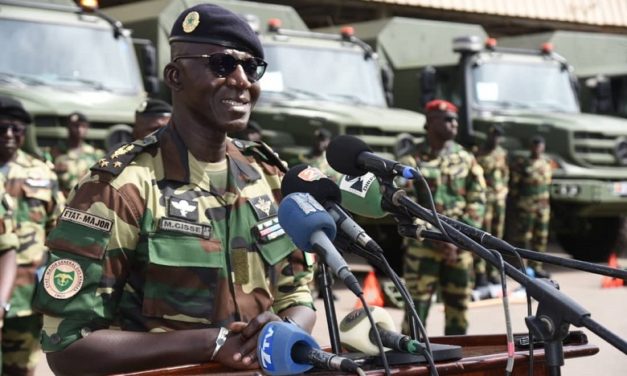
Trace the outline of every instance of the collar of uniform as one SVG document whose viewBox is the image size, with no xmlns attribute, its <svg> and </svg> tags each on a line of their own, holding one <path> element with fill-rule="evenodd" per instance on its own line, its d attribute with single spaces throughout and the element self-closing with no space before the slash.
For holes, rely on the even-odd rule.
<svg viewBox="0 0 627 376">
<path fill-rule="evenodd" d="M 162 162 L 164 167 L 164 178 L 168 180 L 177 181 L 187 184 L 191 183 L 196 185 L 205 190 L 210 191 L 209 178 L 205 172 L 203 166 L 205 163 L 198 160 L 191 154 L 185 145 L 174 127 L 170 124 L 157 134 L 161 147 Z M 233 145 L 231 140 L 227 138 L 226 153 L 229 160 L 228 170 L 234 178 L 238 187 L 242 186 L 247 182 L 260 179 L 260 175 L 250 164 L 237 148 Z"/>
</svg>

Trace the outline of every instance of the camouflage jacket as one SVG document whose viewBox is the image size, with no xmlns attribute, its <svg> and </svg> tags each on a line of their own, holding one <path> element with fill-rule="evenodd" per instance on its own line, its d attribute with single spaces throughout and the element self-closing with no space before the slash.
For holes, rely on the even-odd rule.
<svg viewBox="0 0 627 376">
<path fill-rule="evenodd" d="M 299 158 L 300 162 L 316 168 L 326 175 L 330 179 L 337 183 L 341 179 L 341 174 L 333 169 L 329 164 L 326 158 L 326 153 L 323 153 L 322 155 L 314 157 L 306 155 L 301 155 Z"/>
<path fill-rule="evenodd" d="M 519 156 L 513 162 L 511 168 L 510 195 L 518 202 L 519 206 L 525 206 L 531 203 L 539 203 L 548 204 L 550 196 L 549 190 L 552 178 L 552 171 L 549 160 L 543 156 L 537 159 L 532 159 L 528 157 Z"/>
<path fill-rule="evenodd" d="M 472 154 L 463 149 L 461 145 L 453 142 L 448 143 L 439 155 L 434 156 L 430 146 L 425 142 L 417 144 L 414 155 L 407 155 L 401 158 L 400 162 L 418 168 L 427 181 L 433 197 L 436 209 L 439 213 L 479 228 L 482 226 L 483 216 L 485 210 L 486 194 L 486 185 L 483 175 L 483 171 Z M 415 191 L 418 203 L 429 209 L 427 193 L 422 189 L 420 184 L 415 184 Z"/>
<path fill-rule="evenodd" d="M 308 283 L 313 276 L 311 259 L 297 249 L 278 224 L 277 204 L 280 200 L 281 172 L 256 143 L 233 140 L 227 140 L 228 181 L 226 191 L 217 191 L 207 173 L 208 164 L 197 160 L 188 150 L 171 124 L 157 133 L 119 148 L 99 161 L 88 178 L 82 180 L 62 215 L 58 225 L 48 238 L 51 256 L 35 301 L 35 306 L 45 314 L 42 341 L 44 351 L 58 351 L 93 330 L 110 327 L 133 331 L 164 331 L 223 326 L 235 320 L 248 321 L 264 311 L 271 309 L 277 312 L 296 305 L 314 306 Z"/>
<path fill-rule="evenodd" d="M 11 196 L 15 206 L 16 233 L 18 237 L 17 259 L 18 267 L 15 285 L 11 300 L 11 309 L 6 317 L 25 316 L 32 314 L 31 302 L 36 282 L 36 270 L 44 261 L 46 253 L 45 238 L 48 231 L 54 227 L 62 209 L 65 200 L 63 194 L 59 191 L 57 178 L 53 171 L 43 162 L 38 160 L 18 149 L 15 160 L 9 162 L 5 186 L 7 194 Z"/>
<path fill-rule="evenodd" d="M 11 249 L 17 249 L 19 245 L 17 236 L 15 233 L 14 213 L 13 212 L 14 206 L 13 201 L 10 196 L 8 196 L 4 190 L 4 183 L 1 182 L 4 179 L 0 179 L 0 253 L 2 253 Z"/>
<path fill-rule="evenodd" d="M 78 148 L 67 150 L 62 154 L 55 158 L 54 165 L 59 180 L 59 184 L 63 192 L 67 194 L 79 181 L 79 180 L 89 172 L 89 168 L 104 156 L 104 151 L 95 148 L 88 144 L 84 143 Z"/>
<path fill-rule="evenodd" d="M 502 147 L 498 146 L 496 148 L 488 153 L 483 153 L 480 151 L 476 154 L 477 161 L 483 169 L 487 188 L 487 192 L 486 197 L 488 202 L 500 201 L 504 201 L 508 193 L 509 173 L 509 168 L 507 162 L 507 153 Z"/>
</svg>

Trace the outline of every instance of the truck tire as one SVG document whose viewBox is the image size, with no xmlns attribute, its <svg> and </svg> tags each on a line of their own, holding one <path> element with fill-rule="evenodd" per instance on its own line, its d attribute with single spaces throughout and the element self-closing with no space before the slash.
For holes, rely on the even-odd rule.
<svg viewBox="0 0 627 376">
<path fill-rule="evenodd" d="M 596 262 L 607 262 L 609 255 L 613 252 L 619 253 L 624 249 L 627 242 L 627 224 L 624 218 L 620 217 L 612 217 L 610 218 L 584 218 L 580 219 L 576 231 L 560 232 L 557 233 L 557 240 L 564 250 L 578 260 Z"/>
</svg>

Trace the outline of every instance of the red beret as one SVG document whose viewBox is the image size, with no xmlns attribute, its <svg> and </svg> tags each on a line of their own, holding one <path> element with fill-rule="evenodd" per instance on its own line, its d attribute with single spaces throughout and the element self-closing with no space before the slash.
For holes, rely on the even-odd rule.
<svg viewBox="0 0 627 376">
<path fill-rule="evenodd" d="M 455 105 L 450 102 L 443 100 L 438 99 L 428 102 L 425 106 L 425 112 L 437 111 L 452 112 L 457 113 L 458 109 Z"/>
</svg>

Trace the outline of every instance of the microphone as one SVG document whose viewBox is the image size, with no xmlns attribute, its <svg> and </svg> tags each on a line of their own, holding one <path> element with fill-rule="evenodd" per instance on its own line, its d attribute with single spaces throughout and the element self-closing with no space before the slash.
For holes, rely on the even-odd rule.
<svg viewBox="0 0 627 376">
<path fill-rule="evenodd" d="M 331 216 L 309 193 L 294 192 L 284 197 L 278 208 L 278 217 L 280 225 L 296 245 L 302 250 L 318 254 L 334 273 L 355 295 L 359 296 L 363 293 L 358 281 L 349 268 L 346 262 L 334 246 L 332 242 L 336 234 L 336 224 Z"/>
<path fill-rule="evenodd" d="M 365 230 L 361 227 L 338 205 L 342 199 L 342 195 L 340 189 L 332 180 L 328 178 L 318 169 L 304 164 L 300 164 L 290 169 L 283 178 L 281 186 L 282 195 L 286 196 L 295 192 L 303 192 L 308 193 L 320 203 L 331 216 L 343 234 L 347 237 L 349 241 L 356 243 L 370 251 L 376 253 L 381 253 L 383 252 L 376 242 L 367 234 Z"/>
<path fill-rule="evenodd" d="M 266 375 L 292 375 L 304 373 L 314 367 L 330 370 L 355 373 L 360 369 L 355 362 L 347 358 L 323 351 L 315 340 L 307 333 L 297 326 L 286 322 L 275 321 L 265 324 L 258 338 L 257 354 L 261 368 Z"/>
<path fill-rule="evenodd" d="M 376 344 L 375 331 L 370 322 L 364 309 L 358 309 L 348 314 L 340 323 L 340 329 L 342 345 L 352 350 L 361 352 L 370 355 L 375 355 L 379 354 L 379 350 Z M 408 336 L 397 333 L 393 319 L 385 309 L 374 306 L 369 308 L 377 327 L 382 343 L 385 348 L 401 352 L 413 354 L 423 354 L 425 350 L 422 344 Z M 364 341 L 364 334 L 368 334 L 368 339 Z"/>
<path fill-rule="evenodd" d="M 367 144 L 360 139 L 349 135 L 341 135 L 334 138 L 330 143 L 326 152 L 326 157 L 328 162 L 333 169 L 343 174 L 354 176 L 364 175 L 368 171 L 380 177 L 388 177 L 401 176 L 407 179 L 413 179 L 417 169 L 403 165 L 396 161 L 386 159 L 373 154 Z"/>
<path fill-rule="evenodd" d="M 382 196 L 380 190 L 380 185 L 378 180 L 374 174 L 369 172 L 361 176 L 356 176 L 342 175 L 339 181 L 338 185 L 340 189 L 343 207 L 352 213 L 369 218 L 379 219 L 384 217 L 389 214 L 382 209 Z"/>
</svg>

